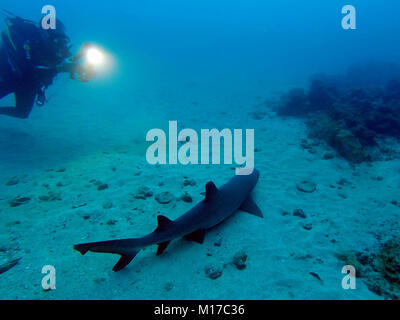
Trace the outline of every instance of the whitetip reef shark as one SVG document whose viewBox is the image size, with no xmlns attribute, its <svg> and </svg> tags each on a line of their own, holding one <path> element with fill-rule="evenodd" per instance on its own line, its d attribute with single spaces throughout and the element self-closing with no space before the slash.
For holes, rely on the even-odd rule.
<svg viewBox="0 0 400 320">
<path fill-rule="evenodd" d="M 213 182 L 206 183 L 206 194 L 204 199 L 187 212 L 175 220 L 171 220 L 161 215 L 157 216 L 158 226 L 155 231 L 141 238 L 125 239 L 96 242 L 80 244 L 75 245 L 74 249 L 78 251 L 83 255 L 88 251 L 117 254 L 121 256 L 117 264 L 113 267 L 113 271 L 119 271 L 129 264 L 142 248 L 156 244 L 158 245 L 157 255 L 162 254 L 172 240 L 183 237 L 188 240 L 203 243 L 206 230 L 218 225 L 238 210 L 242 210 L 262 218 L 263 214 L 250 195 L 259 178 L 259 171 L 254 169 L 252 173 L 248 175 L 237 175 L 218 189 Z"/>
</svg>

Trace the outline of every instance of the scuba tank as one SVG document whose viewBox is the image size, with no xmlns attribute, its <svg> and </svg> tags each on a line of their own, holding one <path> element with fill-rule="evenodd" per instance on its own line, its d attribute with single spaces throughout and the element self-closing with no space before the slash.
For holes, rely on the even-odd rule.
<svg viewBox="0 0 400 320">
<path fill-rule="evenodd" d="M 23 78 L 29 81 L 37 81 L 39 85 L 37 96 L 36 105 L 43 106 L 46 100 L 45 95 L 46 88 L 51 84 L 53 75 L 54 77 L 56 72 L 52 73 L 50 67 L 43 67 L 39 66 L 44 62 L 48 61 L 46 53 L 50 50 L 47 50 L 45 34 L 37 25 L 35 22 L 21 18 L 6 10 L 3 10 L 6 16 L 4 22 L 5 26 L 5 30 L 2 34 L 3 46 L 5 52 L 10 66 L 14 75 L 18 78 Z"/>
<path fill-rule="evenodd" d="M 31 21 L 19 17 L 7 11 L 4 11 L 7 15 L 4 22 L 5 24 L 5 32 L 2 33 L 2 39 L 4 43 L 6 52 L 8 55 L 9 62 L 14 72 L 15 72 L 21 76 L 33 70 L 34 63 L 32 53 L 32 48 L 39 45 L 38 32 L 37 26 Z"/>
</svg>

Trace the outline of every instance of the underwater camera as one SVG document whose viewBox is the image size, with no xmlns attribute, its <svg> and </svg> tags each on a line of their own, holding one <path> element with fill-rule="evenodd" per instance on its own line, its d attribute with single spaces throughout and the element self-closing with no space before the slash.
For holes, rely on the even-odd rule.
<svg viewBox="0 0 400 320">
<path fill-rule="evenodd" d="M 78 75 L 80 80 L 85 82 L 96 77 L 98 72 L 104 72 L 108 68 L 110 63 L 110 59 L 107 54 L 105 50 L 91 43 L 84 43 L 81 49 L 78 54 L 70 59 L 70 63 L 76 66 L 71 74 L 71 78 L 75 78 L 75 73 L 79 74 Z"/>
</svg>

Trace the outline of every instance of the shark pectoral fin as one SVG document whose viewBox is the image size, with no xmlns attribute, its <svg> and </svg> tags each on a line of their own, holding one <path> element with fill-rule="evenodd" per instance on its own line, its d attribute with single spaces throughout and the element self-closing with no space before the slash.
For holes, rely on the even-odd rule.
<svg viewBox="0 0 400 320">
<path fill-rule="evenodd" d="M 173 223 L 173 221 L 164 216 L 160 215 L 158 216 L 157 217 L 158 225 L 154 232 L 162 232 L 168 229 Z"/>
<path fill-rule="evenodd" d="M 139 250 L 129 255 L 123 254 L 121 254 L 121 257 L 117 263 L 113 268 L 112 270 L 115 272 L 122 270 L 124 267 L 128 265 L 137 254 L 139 251 Z"/>
<path fill-rule="evenodd" d="M 201 244 L 203 243 L 205 236 L 205 232 L 207 232 L 203 229 L 201 229 L 184 236 L 184 240 L 185 239 L 192 241 L 197 242 Z"/>
<path fill-rule="evenodd" d="M 164 252 L 168 245 L 169 245 L 170 241 L 165 241 L 167 242 L 160 243 L 158 244 L 157 255 L 161 255 Z"/>
<path fill-rule="evenodd" d="M 259 217 L 263 218 L 263 216 L 262 212 L 250 195 L 249 195 L 239 208 L 239 209 L 254 215 Z"/>
<path fill-rule="evenodd" d="M 206 184 L 206 193 L 205 197 L 204 202 L 208 202 L 213 200 L 215 198 L 219 191 L 218 189 L 212 181 L 211 181 Z"/>
</svg>

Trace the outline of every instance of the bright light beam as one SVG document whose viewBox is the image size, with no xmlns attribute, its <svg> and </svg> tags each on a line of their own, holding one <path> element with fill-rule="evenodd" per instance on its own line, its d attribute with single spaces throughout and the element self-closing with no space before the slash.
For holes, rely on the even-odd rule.
<svg viewBox="0 0 400 320">
<path fill-rule="evenodd" d="M 102 51 L 94 47 L 91 48 L 89 48 L 86 53 L 86 57 L 88 64 L 94 65 L 97 66 L 102 65 L 104 62 L 105 57 Z"/>
</svg>

